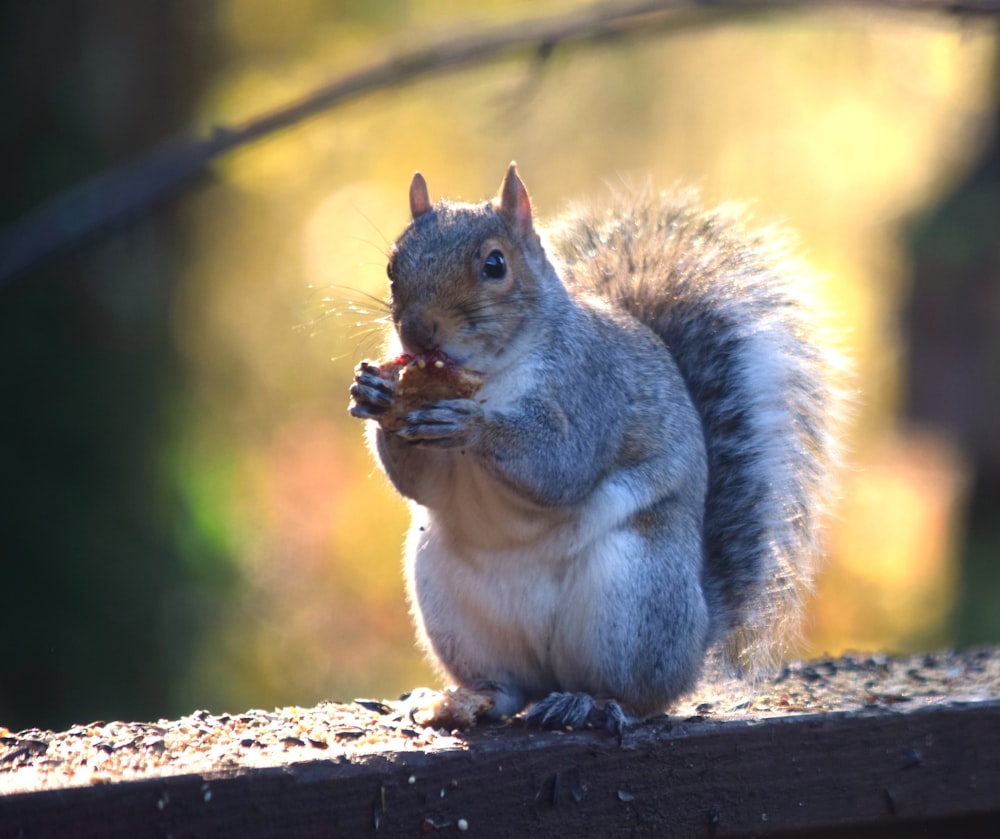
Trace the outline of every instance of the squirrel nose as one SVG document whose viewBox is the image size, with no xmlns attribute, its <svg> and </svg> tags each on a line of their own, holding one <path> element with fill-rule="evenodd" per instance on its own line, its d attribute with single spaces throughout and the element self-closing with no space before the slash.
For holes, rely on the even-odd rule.
<svg viewBox="0 0 1000 839">
<path fill-rule="evenodd" d="M 403 319 L 399 327 L 399 335 L 404 346 L 409 349 L 417 351 L 428 351 L 437 347 L 440 341 L 440 330 L 439 323 L 432 318 L 416 314 Z"/>
</svg>

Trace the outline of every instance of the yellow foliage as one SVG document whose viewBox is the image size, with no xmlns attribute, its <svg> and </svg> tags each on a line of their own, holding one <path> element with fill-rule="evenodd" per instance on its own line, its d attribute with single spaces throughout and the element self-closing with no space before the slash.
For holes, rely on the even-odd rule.
<svg viewBox="0 0 1000 839">
<path fill-rule="evenodd" d="M 895 318 L 906 283 L 906 260 L 897 237 L 899 222 L 961 176 L 975 150 L 990 91 L 990 62 L 997 49 L 993 32 L 932 18 L 822 12 L 713 26 L 602 47 L 557 49 L 544 67 L 514 59 L 379 93 L 251 146 L 218 166 L 219 183 L 197 200 L 193 220 L 198 232 L 173 322 L 195 377 L 195 411 L 190 432 L 205 451 L 223 441 L 241 481 L 237 497 L 199 498 L 199 503 L 225 505 L 245 564 L 246 594 L 206 653 L 206 661 L 225 651 L 234 669 L 216 676 L 218 693 L 234 705 L 399 692 L 429 674 L 414 653 L 398 570 L 406 512 L 366 457 L 359 424 L 345 415 L 352 366 L 362 357 L 378 355 L 379 306 L 365 295 L 385 296 L 384 253 L 407 220 L 406 187 L 415 168 L 425 172 L 433 194 L 477 200 L 494 192 L 507 161 L 516 158 L 542 216 L 587 193 L 599 201 L 606 183 L 632 176 L 667 185 L 678 179 L 701 184 L 710 199 L 751 199 L 758 218 L 784 218 L 800 231 L 807 257 L 831 278 L 829 303 L 859 364 L 865 398 L 853 444 L 866 454 L 866 470 L 848 481 L 843 514 L 833 526 L 834 563 L 816 605 L 814 644 L 837 650 L 847 645 L 904 646 L 913 638 L 942 638 L 954 586 L 952 533 L 962 473 L 944 449 L 921 444 L 925 462 L 897 440 L 893 428 L 899 390 Z M 219 15 L 237 57 L 205 99 L 203 122 L 227 124 L 302 95 L 315 85 L 443 31 L 583 4 L 410 2 L 360 11 L 304 0 L 281 4 L 228 0 Z"/>
</svg>

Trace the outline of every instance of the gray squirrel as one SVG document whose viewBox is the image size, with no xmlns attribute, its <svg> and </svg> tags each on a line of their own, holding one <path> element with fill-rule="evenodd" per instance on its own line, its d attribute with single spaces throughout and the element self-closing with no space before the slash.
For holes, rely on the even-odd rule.
<svg viewBox="0 0 1000 839">
<path fill-rule="evenodd" d="M 507 718 L 529 706 L 528 719 L 549 727 L 601 724 L 619 732 L 626 721 L 663 711 L 696 683 L 710 649 L 726 649 L 730 661 L 754 663 L 772 645 L 770 629 L 793 616 L 819 550 L 818 535 L 837 457 L 836 429 L 841 403 L 836 354 L 821 340 L 810 309 L 799 300 L 800 276 L 775 231 L 750 232 L 726 210 L 703 211 L 692 193 L 628 192 L 594 208 L 575 207 L 545 231 L 536 228 L 528 193 L 512 163 L 494 200 L 478 204 L 431 202 L 424 178 L 417 172 L 409 189 L 412 221 L 389 251 L 391 353 L 438 354 L 483 375 L 484 385 L 474 398 L 439 399 L 409 411 L 395 431 L 377 423 L 393 402 L 395 385 L 370 362 L 360 364 L 351 391 L 351 415 L 370 420 L 370 443 L 393 486 L 412 503 L 412 525 L 404 552 L 408 592 L 421 643 L 448 678 L 493 699 L 492 717 Z"/>
</svg>

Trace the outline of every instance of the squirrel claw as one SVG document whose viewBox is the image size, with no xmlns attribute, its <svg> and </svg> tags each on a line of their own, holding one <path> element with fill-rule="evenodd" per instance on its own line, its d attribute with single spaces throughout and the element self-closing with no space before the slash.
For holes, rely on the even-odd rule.
<svg viewBox="0 0 1000 839">
<path fill-rule="evenodd" d="M 400 437 L 409 442 L 441 447 L 454 447 L 468 444 L 476 421 L 482 418 L 482 407 L 472 400 L 465 399 L 439 401 L 405 415 L 403 427 L 394 432 Z"/>
<path fill-rule="evenodd" d="M 354 384 L 350 388 L 351 403 L 349 410 L 352 416 L 364 419 L 377 417 L 383 413 L 391 406 L 393 399 L 394 383 L 379 376 L 377 368 L 363 361 L 357 368 Z"/>
<path fill-rule="evenodd" d="M 354 399 L 349 406 L 349 414 L 353 417 L 360 419 L 376 419 L 385 412 L 386 408 L 381 408 L 361 400 Z"/>
<path fill-rule="evenodd" d="M 631 721 L 629 716 L 616 700 L 608 700 L 602 705 L 591 695 L 584 693 L 553 692 L 533 706 L 525 716 L 525 721 L 530 725 L 546 729 L 582 729 L 586 728 L 603 729 L 615 735 L 620 745 L 626 728 Z"/>
</svg>

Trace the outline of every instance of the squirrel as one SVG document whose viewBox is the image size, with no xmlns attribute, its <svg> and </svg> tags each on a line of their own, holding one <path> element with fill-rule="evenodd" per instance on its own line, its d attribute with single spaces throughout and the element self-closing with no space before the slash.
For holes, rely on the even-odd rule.
<svg viewBox="0 0 1000 839">
<path fill-rule="evenodd" d="M 750 232 L 730 211 L 699 209 L 696 192 L 644 190 L 613 196 L 608 206 L 576 207 L 545 230 L 536 226 L 530 196 L 512 162 L 495 199 L 479 204 L 431 202 L 425 178 L 415 173 L 408 193 L 412 220 L 389 252 L 391 350 L 414 354 L 438 352 L 485 377 L 476 397 L 438 400 L 409 412 L 397 430 L 387 431 L 376 422 L 392 403 L 394 386 L 369 361 L 359 365 L 351 391 L 351 415 L 371 420 L 369 441 L 391 484 L 411 502 L 412 526 L 404 549 L 407 589 L 421 644 L 449 678 L 492 699 L 491 717 L 505 719 L 529 707 L 526 718 L 547 727 L 603 725 L 618 732 L 632 720 L 662 712 L 693 687 L 712 649 L 724 649 L 729 661 L 752 664 L 773 647 L 771 629 L 793 616 L 811 575 L 838 454 L 836 432 L 843 397 L 837 381 L 838 355 L 797 291 L 800 273 L 775 231 Z"/>
</svg>

